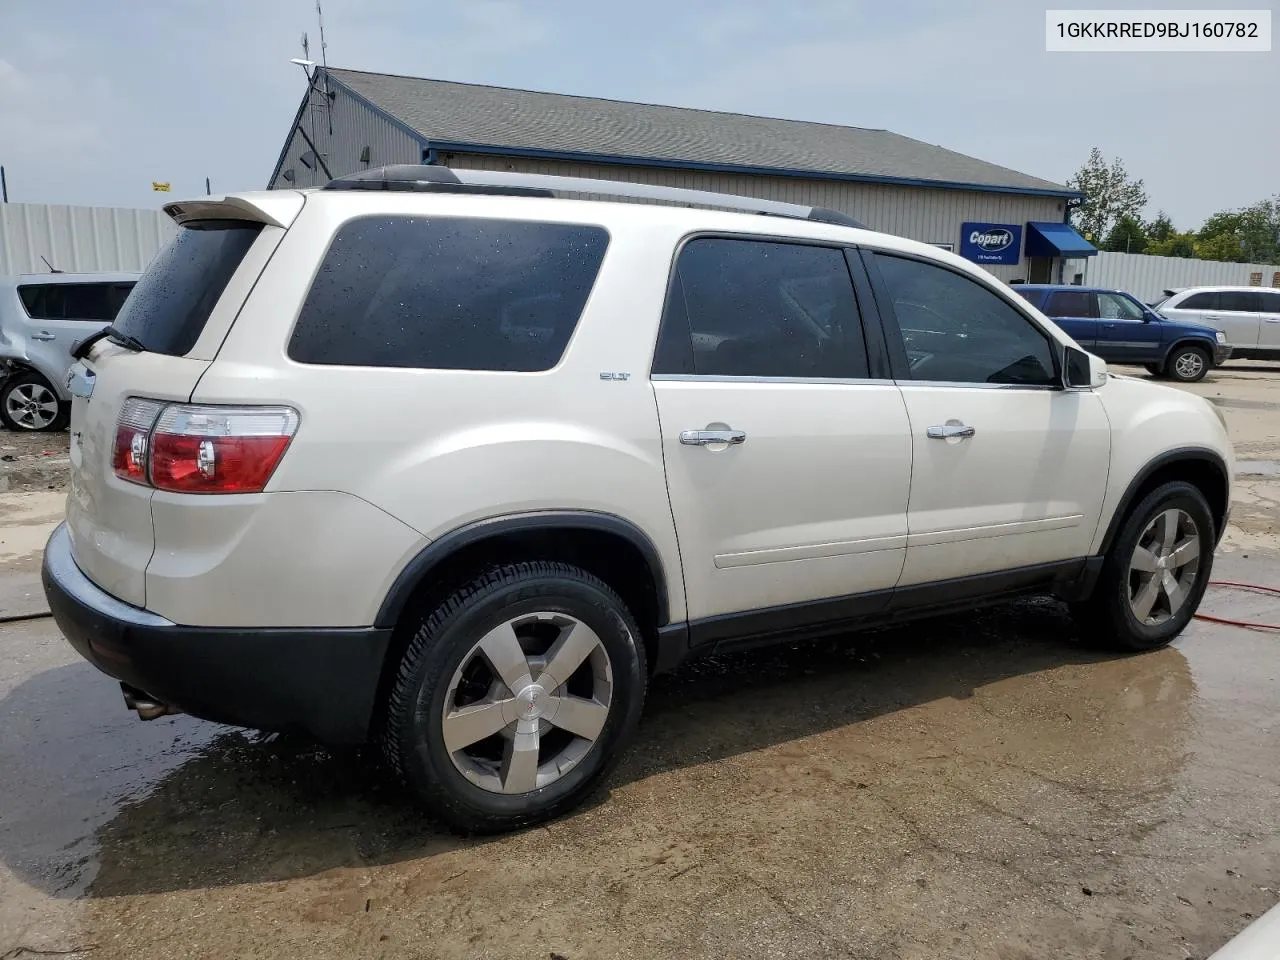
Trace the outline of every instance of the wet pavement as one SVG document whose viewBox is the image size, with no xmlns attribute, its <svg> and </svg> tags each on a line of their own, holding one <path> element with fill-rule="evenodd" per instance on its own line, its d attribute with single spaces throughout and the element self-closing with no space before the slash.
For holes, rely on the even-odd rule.
<svg viewBox="0 0 1280 960">
<path fill-rule="evenodd" d="M 400 957 L 1203 957 L 1276 902 L 1280 888 L 1280 767 L 1275 763 L 1280 637 L 1197 622 L 1173 649 L 1126 658 L 1082 648 L 1061 606 L 1026 601 L 996 610 L 811 646 L 705 662 L 656 684 L 638 743 L 604 791 L 586 808 L 545 828 L 484 840 L 465 840 L 432 827 L 361 751 L 329 752 L 300 741 L 238 732 L 182 716 L 142 724 L 126 712 L 114 684 L 74 657 L 48 620 L 7 626 L 0 680 L 0 948 L 83 952 L 96 958 L 391 956 Z M 1221 557 L 1218 576 L 1280 583 L 1276 558 Z M 1236 611 L 1225 591 L 1214 591 L 1205 612 Z M 1262 599 L 1249 615 L 1280 617 L 1280 604 Z"/>
<path fill-rule="evenodd" d="M 173 717 L 142 724 L 125 709 L 116 685 L 76 657 L 48 619 L 0 625 L 0 959 L 45 955 L 142 960 L 188 957 L 657 958 L 695 957 L 1036 958 L 1204 958 L 1280 899 L 1280 635 L 1197 621 L 1172 648 L 1124 658 L 1090 650 L 1056 602 L 1028 602 L 823 643 L 706 661 L 655 682 L 637 743 L 607 785 L 586 807 L 543 828 L 481 841 L 453 836 L 425 820 L 370 756 Z M 1241 487 L 1215 578 L 1280 586 L 1277 480 L 1258 476 Z M 1280 623 L 1280 597 L 1213 587 L 1201 610 L 1210 615 Z M 29 603 L 35 558 L 14 547 L 0 558 L 0 597 Z M 1240 436 L 1255 460 L 1276 459 L 1280 430 L 1262 426 Z M 9 502 L 14 523 L 31 526 L 50 504 L 30 497 Z M 1256 408 L 1224 408 L 1230 422 L 1253 430 Z"/>
</svg>

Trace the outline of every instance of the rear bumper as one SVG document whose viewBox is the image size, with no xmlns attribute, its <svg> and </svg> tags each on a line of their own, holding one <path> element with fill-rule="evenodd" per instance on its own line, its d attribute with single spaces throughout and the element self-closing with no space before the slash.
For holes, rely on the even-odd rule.
<svg viewBox="0 0 1280 960">
<path fill-rule="evenodd" d="M 305 732 L 329 743 L 360 743 L 368 737 L 380 676 L 391 631 L 373 628 L 244 628 L 183 626 L 119 600 L 97 587 L 76 566 L 65 525 L 58 525 L 45 550 L 41 579 L 54 617 L 65 637 L 83 657 L 108 675 L 195 716 L 223 723 L 266 730 Z"/>
</svg>

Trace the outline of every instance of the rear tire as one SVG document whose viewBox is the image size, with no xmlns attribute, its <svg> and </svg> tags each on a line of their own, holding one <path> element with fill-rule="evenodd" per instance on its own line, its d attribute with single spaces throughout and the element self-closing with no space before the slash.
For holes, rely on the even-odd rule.
<svg viewBox="0 0 1280 960">
<path fill-rule="evenodd" d="M 1162 485 L 1142 499 L 1125 519 L 1107 556 L 1091 599 L 1072 606 L 1085 643 L 1128 651 L 1152 650 L 1168 644 L 1187 626 L 1202 598 L 1210 576 L 1216 535 L 1212 513 L 1202 493 L 1190 483 L 1176 481 Z"/>
<path fill-rule="evenodd" d="M 1164 368 L 1157 364 L 1145 364 L 1145 368 L 1152 377 L 1159 378 L 1164 375 Z"/>
<path fill-rule="evenodd" d="M 524 827 L 556 816 L 579 804 L 609 772 L 638 725 L 648 678 L 641 632 L 623 602 L 609 586 L 584 570 L 557 562 L 526 562 L 495 567 L 463 586 L 420 622 L 403 656 L 387 704 L 382 746 L 387 762 L 418 795 L 429 811 L 455 829 L 469 833 L 488 833 Z"/>
<path fill-rule="evenodd" d="M 55 390 L 42 375 L 34 371 L 27 371 L 11 375 L 0 387 L 0 419 L 7 429 L 18 432 L 45 432 L 61 430 L 67 426 L 70 413 L 69 404 L 60 401 Z"/>
<path fill-rule="evenodd" d="M 1178 382 L 1187 383 L 1198 382 L 1206 375 L 1211 365 L 1211 359 L 1207 351 L 1195 346 L 1183 346 L 1175 349 L 1168 358 L 1166 369 L 1168 377 Z"/>
</svg>

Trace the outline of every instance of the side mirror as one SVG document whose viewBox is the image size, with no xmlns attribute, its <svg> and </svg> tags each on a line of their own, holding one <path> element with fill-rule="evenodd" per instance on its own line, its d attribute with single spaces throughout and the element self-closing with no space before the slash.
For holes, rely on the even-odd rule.
<svg viewBox="0 0 1280 960">
<path fill-rule="evenodd" d="M 1085 390 L 1103 386 L 1106 382 L 1108 374 L 1105 362 L 1100 358 L 1075 347 L 1067 346 L 1064 351 L 1063 374 L 1063 388 L 1069 390 Z"/>
</svg>

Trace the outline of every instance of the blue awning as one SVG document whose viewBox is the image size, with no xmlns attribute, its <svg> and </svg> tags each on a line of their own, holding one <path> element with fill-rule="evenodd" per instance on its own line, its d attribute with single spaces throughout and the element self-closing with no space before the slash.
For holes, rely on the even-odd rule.
<svg viewBox="0 0 1280 960">
<path fill-rule="evenodd" d="M 1093 256 L 1099 253 L 1097 249 L 1066 223 L 1058 222 L 1028 222 L 1024 253 L 1028 257 L 1048 257 L 1079 258 Z"/>
</svg>

